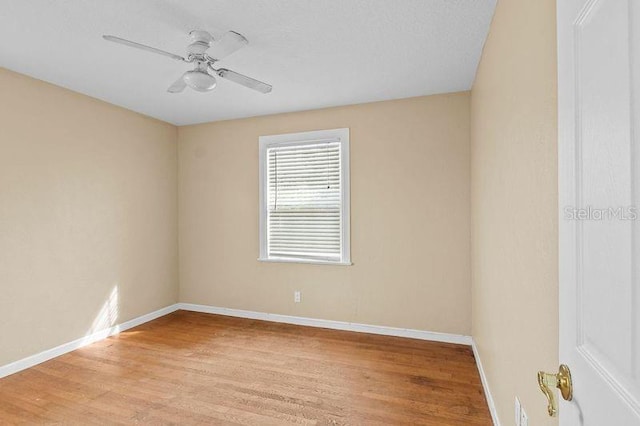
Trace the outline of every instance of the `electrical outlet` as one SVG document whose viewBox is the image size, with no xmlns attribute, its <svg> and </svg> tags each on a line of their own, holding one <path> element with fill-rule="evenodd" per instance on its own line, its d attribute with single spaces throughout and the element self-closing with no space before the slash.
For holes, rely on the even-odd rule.
<svg viewBox="0 0 640 426">
<path fill-rule="evenodd" d="M 299 291 L 295 291 L 294 294 L 294 302 L 296 303 L 300 303 L 301 301 L 301 292 Z"/>
<path fill-rule="evenodd" d="M 521 407 L 521 403 L 518 397 L 515 397 L 515 426 L 521 426 L 521 413 L 522 409 Z"/>
<path fill-rule="evenodd" d="M 521 408 L 520 425 L 518 426 L 528 426 L 528 417 L 524 409 L 525 408 Z"/>
</svg>

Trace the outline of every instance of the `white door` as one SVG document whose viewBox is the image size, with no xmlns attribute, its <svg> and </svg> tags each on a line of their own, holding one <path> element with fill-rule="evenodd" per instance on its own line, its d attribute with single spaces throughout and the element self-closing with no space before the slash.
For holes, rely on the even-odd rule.
<svg viewBox="0 0 640 426">
<path fill-rule="evenodd" d="M 573 401 L 561 401 L 559 408 L 560 425 L 615 426 L 640 425 L 640 122 L 640 0 L 557 0 L 558 48 L 560 264 L 560 362 L 570 366 L 573 380 Z"/>
</svg>

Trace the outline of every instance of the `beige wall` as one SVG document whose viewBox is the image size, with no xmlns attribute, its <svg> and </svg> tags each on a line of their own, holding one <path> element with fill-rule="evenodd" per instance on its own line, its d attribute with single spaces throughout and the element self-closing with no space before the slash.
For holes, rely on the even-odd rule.
<svg viewBox="0 0 640 426">
<path fill-rule="evenodd" d="M 470 334 L 469 93 L 459 93 L 220 122 L 179 128 L 180 234 L 180 301 L 273 313 L 464 334 Z M 351 132 L 351 237 L 353 266 L 333 266 L 258 262 L 258 136 L 342 127 L 349 127 Z M 302 303 L 293 303 L 293 291 L 302 290 Z"/>
<path fill-rule="evenodd" d="M 0 68 L 0 307 L 0 366 L 83 336 L 92 331 L 142 315 L 177 301 L 177 129 L 170 125 Z"/>
<path fill-rule="evenodd" d="M 471 109 L 472 181 L 472 240 L 473 332 L 502 423 L 506 425 L 513 424 L 514 397 L 519 395 L 533 425 L 551 425 L 557 423 L 547 416 L 545 398 L 537 388 L 536 373 L 540 368 L 552 371 L 558 368 L 557 207 L 556 29 L 554 0 L 499 0 L 472 91 Z"/>
</svg>

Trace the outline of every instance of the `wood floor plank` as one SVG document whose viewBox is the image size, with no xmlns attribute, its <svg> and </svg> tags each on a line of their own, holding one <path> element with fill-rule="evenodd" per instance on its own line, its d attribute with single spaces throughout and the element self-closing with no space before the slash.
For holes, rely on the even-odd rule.
<svg viewBox="0 0 640 426">
<path fill-rule="evenodd" d="M 466 346 L 307 327 L 183 311 L 179 311 L 0 380 L 0 424 L 144 424 L 288 425 L 491 425 L 490 416 L 471 349 Z"/>
</svg>

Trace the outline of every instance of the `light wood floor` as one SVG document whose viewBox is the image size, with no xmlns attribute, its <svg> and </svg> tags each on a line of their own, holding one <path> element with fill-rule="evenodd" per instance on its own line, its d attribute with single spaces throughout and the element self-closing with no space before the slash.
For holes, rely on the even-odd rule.
<svg viewBox="0 0 640 426">
<path fill-rule="evenodd" d="M 471 349 L 465 346 L 296 326 L 181 311 L 159 319 L 0 380 L 0 424 L 223 424 L 268 425 L 303 424 L 334 425 L 491 425 L 490 417 Z"/>
</svg>

